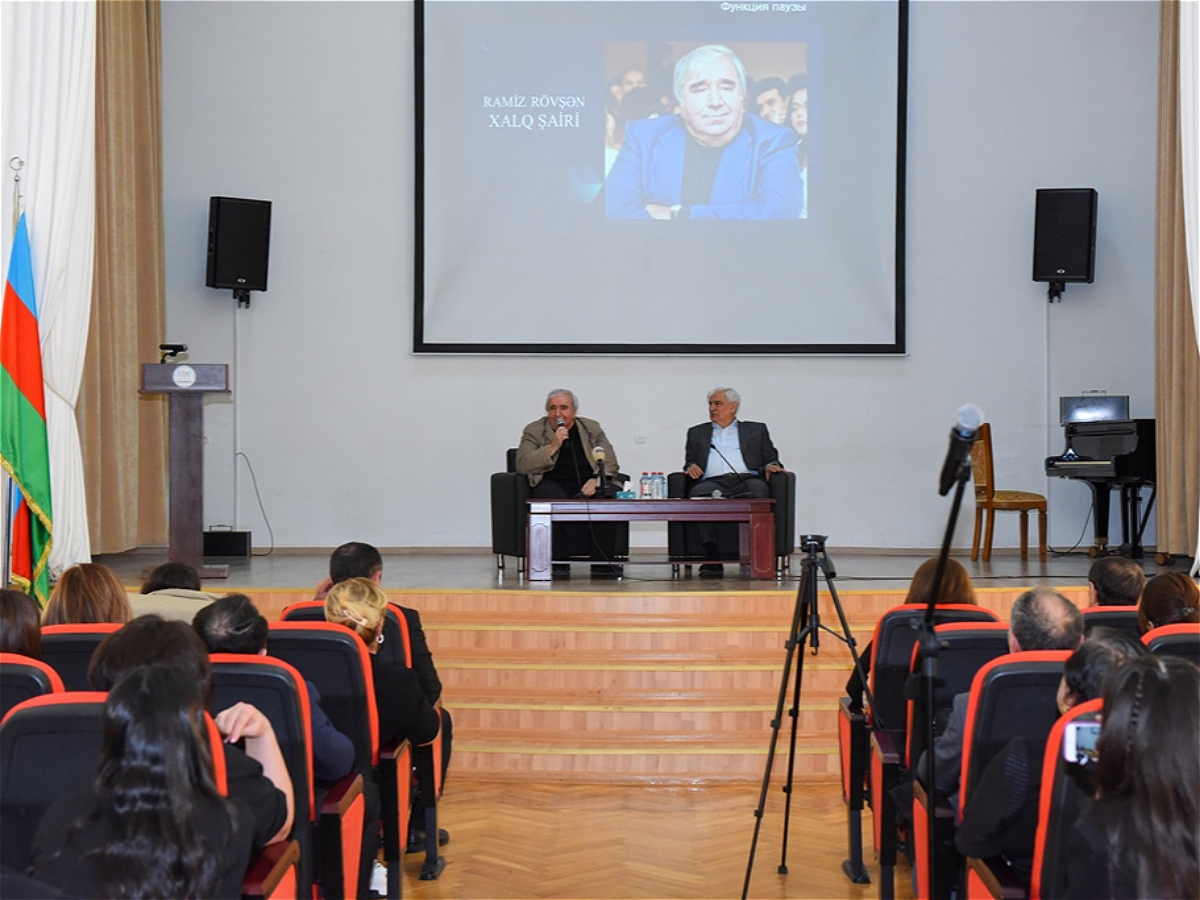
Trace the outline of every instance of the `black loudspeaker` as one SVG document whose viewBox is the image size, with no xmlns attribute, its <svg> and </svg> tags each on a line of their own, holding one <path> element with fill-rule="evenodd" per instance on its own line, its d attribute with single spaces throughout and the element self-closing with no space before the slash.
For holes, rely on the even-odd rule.
<svg viewBox="0 0 1200 900">
<path fill-rule="evenodd" d="M 271 209 L 271 201 L 212 196 L 210 200 L 206 285 L 211 288 L 230 289 L 237 291 L 267 291 L 267 286 Z"/>
<path fill-rule="evenodd" d="M 1033 268 L 1033 281 L 1055 283 L 1078 282 L 1092 283 L 1094 279 L 1096 220 L 1098 197 L 1097 190 L 1090 188 L 1071 189 L 1040 189 L 1036 191 L 1036 199 Z"/>
</svg>

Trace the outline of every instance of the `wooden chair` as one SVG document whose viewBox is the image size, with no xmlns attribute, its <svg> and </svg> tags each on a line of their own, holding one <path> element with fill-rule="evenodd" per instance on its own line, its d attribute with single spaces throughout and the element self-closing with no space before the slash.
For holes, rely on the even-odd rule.
<svg viewBox="0 0 1200 900">
<path fill-rule="evenodd" d="M 979 555 L 981 526 L 985 509 L 987 516 L 983 545 L 983 562 L 990 561 L 994 528 L 995 512 L 1000 511 L 1016 511 L 1020 513 L 1021 559 L 1028 559 L 1028 514 L 1030 510 L 1038 510 L 1039 546 L 1040 561 L 1045 562 L 1047 557 L 1047 501 L 1045 496 L 1031 492 L 1012 490 L 997 490 L 995 486 L 993 454 L 989 422 L 980 427 L 972 450 L 972 467 L 975 490 L 976 511 L 971 560 L 976 561 Z"/>
</svg>

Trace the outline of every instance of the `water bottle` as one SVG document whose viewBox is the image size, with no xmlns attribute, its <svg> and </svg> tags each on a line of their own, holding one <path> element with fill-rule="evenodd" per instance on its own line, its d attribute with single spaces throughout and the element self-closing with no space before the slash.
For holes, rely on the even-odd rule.
<svg viewBox="0 0 1200 900">
<path fill-rule="evenodd" d="M 649 473 L 644 471 L 641 476 L 640 481 L 640 486 L 639 497 L 642 499 L 650 499 L 651 495 L 651 478 Z"/>
<path fill-rule="evenodd" d="M 656 499 L 666 499 L 667 495 L 667 486 L 665 474 L 658 471 L 655 475 L 655 495 Z"/>
</svg>

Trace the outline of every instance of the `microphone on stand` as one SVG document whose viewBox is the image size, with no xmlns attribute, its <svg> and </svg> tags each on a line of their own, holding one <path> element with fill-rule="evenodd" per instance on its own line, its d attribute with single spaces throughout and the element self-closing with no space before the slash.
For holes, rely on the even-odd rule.
<svg viewBox="0 0 1200 900">
<path fill-rule="evenodd" d="M 738 472 L 717 446 L 714 443 L 711 447 L 725 463 L 730 470 L 730 474 L 735 475 L 741 487 L 741 493 L 731 497 L 731 499 L 742 497 L 753 497 L 754 493 L 750 489 L 742 473 Z M 711 496 L 719 499 L 722 495 L 719 489 L 713 491 Z"/>
<path fill-rule="evenodd" d="M 945 497 L 959 476 L 960 470 L 970 457 L 971 447 L 974 442 L 979 429 L 986 419 L 982 409 L 976 404 L 968 403 L 958 409 L 954 426 L 951 428 L 949 448 L 941 472 L 939 486 L 939 495 Z"/>
<path fill-rule="evenodd" d="M 597 493 L 599 497 L 607 497 L 608 491 L 608 481 L 605 469 L 606 452 L 602 447 L 596 446 L 592 452 L 592 456 L 598 467 L 598 480 L 599 478 Z"/>
</svg>

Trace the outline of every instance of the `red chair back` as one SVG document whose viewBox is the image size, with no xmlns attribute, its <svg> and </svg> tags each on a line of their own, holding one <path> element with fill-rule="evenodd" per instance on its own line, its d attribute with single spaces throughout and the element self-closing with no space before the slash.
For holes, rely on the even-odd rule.
<svg viewBox="0 0 1200 900">
<path fill-rule="evenodd" d="M 86 691 L 92 688 L 87 678 L 87 671 L 95 648 L 110 634 L 120 629 L 121 625 L 113 623 L 46 625 L 42 627 L 42 659 L 58 672 L 67 691 Z"/>
<path fill-rule="evenodd" d="M 1098 699 L 1075 705 L 1056 722 L 1048 737 L 1043 763 L 1037 835 L 1035 841 L 1030 900 L 1038 900 L 1042 897 L 1065 897 L 1067 849 L 1073 825 L 1092 796 L 1092 785 L 1086 767 L 1065 759 L 1063 749 L 1064 738 L 1068 725 L 1073 722 L 1098 720 L 1103 708 L 1102 700 Z"/>
<path fill-rule="evenodd" d="M 18 654 L 0 653 L 0 720 L 11 709 L 18 704 L 33 697 L 53 693 L 60 693 L 64 691 L 62 680 L 56 671 L 50 666 L 42 661 Z"/>
<path fill-rule="evenodd" d="M 1200 623 L 1178 623 L 1159 627 L 1146 632 L 1142 637 L 1143 642 L 1151 652 L 1157 655 L 1170 655 L 1184 658 L 1200 666 Z"/>
</svg>

